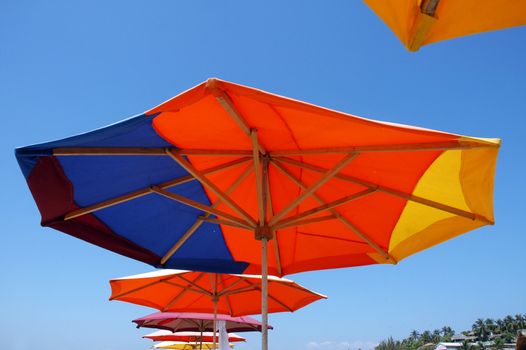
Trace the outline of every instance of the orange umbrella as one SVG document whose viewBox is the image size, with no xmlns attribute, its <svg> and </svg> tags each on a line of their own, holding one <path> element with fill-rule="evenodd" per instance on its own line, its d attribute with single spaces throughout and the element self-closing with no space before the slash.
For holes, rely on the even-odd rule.
<svg viewBox="0 0 526 350">
<path fill-rule="evenodd" d="M 242 316 L 260 313 L 261 288 L 262 280 L 261 276 L 255 275 L 218 274 L 214 273 L 165 269 L 156 271 L 110 280 L 112 292 L 109 300 L 118 300 L 151 307 L 164 312 L 187 312 L 208 313 L 212 312 L 234 316 Z M 317 300 L 326 298 L 325 296 L 309 290 L 290 280 L 273 276 L 268 276 L 269 312 L 291 312 L 301 308 Z"/>
<path fill-rule="evenodd" d="M 244 275 L 224 274 L 166 269 L 157 271 L 120 278 L 110 280 L 112 292 L 109 300 L 118 300 L 151 307 L 164 312 L 183 312 L 214 313 L 214 331 L 216 328 L 215 323 L 217 314 L 227 314 L 231 316 L 241 316 L 260 313 L 261 309 L 259 302 L 262 298 L 262 277 L 257 275 Z M 269 275 L 265 280 L 268 284 L 268 312 L 292 312 L 326 296 L 311 291 L 290 280 Z"/>
<path fill-rule="evenodd" d="M 507 28 L 526 24 L 526 2 L 522 0 L 364 0 L 391 29 L 410 51 L 417 51 L 421 46 L 440 41 L 477 33 Z"/>
</svg>

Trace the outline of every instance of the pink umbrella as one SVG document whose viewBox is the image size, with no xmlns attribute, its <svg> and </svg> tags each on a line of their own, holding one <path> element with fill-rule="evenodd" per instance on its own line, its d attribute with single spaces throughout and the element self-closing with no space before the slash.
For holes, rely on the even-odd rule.
<svg viewBox="0 0 526 350">
<path fill-rule="evenodd" d="M 173 332 L 186 331 L 195 331 L 200 332 L 213 331 L 213 325 L 214 315 L 205 313 L 190 313 L 168 312 L 158 312 L 131 321 L 136 323 L 138 327 L 165 329 Z M 232 317 L 228 315 L 221 314 L 217 314 L 217 320 L 221 320 L 225 321 L 227 332 L 238 332 L 261 331 L 261 323 L 255 319 L 247 316 L 237 317 Z M 269 326 L 269 330 L 274 327 Z"/>
</svg>

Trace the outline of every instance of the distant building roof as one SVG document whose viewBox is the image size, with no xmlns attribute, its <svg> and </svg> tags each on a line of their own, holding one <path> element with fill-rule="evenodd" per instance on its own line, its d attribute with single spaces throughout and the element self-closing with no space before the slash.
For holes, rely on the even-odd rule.
<svg viewBox="0 0 526 350">
<path fill-rule="evenodd" d="M 442 342 L 438 343 L 435 349 L 436 350 L 440 350 L 445 348 L 449 350 L 452 349 L 458 349 L 462 347 L 462 343 L 456 342 Z"/>
<path fill-rule="evenodd" d="M 472 341 L 477 339 L 477 337 L 476 336 L 470 335 L 467 336 L 462 334 L 456 334 L 451 337 L 452 342 L 453 341 L 465 341 L 463 340 Z"/>
</svg>

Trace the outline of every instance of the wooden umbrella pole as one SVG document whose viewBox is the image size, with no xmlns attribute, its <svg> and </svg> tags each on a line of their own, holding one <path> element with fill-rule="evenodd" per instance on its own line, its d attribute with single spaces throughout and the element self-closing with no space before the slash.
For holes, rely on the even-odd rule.
<svg viewBox="0 0 526 350">
<path fill-rule="evenodd" d="M 217 341 L 216 334 L 217 328 L 216 330 L 217 324 L 217 316 L 218 300 L 217 289 L 218 291 L 217 284 L 217 273 L 214 273 L 214 279 L 213 284 L 214 282 L 213 289 L 213 299 L 214 309 L 213 330 L 213 345 L 212 349 L 215 350 Z"/>
<path fill-rule="evenodd" d="M 267 244 L 268 242 L 266 237 L 261 238 L 262 252 L 262 285 L 261 283 L 262 291 L 262 350 L 268 350 L 268 272 L 267 249 Z"/>
<path fill-rule="evenodd" d="M 203 338 L 203 329 L 201 329 L 200 336 L 200 350 L 202 350 Z"/>
<path fill-rule="evenodd" d="M 262 286 L 261 290 L 262 300 L 261 308 L 262 320 L 262 350 L 268 350 L 268 264 L 267 247 L 268 239 L 272 239 L 272 231 L 269 226 L 267 218 L 267 201 L 271 199 L 267 197 L 269 191 L 267 188 L 268 181 L 269 157 L 259 143 L 257 134 L 257 130 L 254 129 L 250 132 L 253 148 L 254 168 L 256 180 L 256 184 L 258 204 L 258 215 L 259 217 L 258 224 L 255 230 L 255 238 L 261 241 L 262 248 L 261 265 L 262 272 L 261 274 Z M 265 152 L 260 153 L 261 149 Z"/>
</svg>

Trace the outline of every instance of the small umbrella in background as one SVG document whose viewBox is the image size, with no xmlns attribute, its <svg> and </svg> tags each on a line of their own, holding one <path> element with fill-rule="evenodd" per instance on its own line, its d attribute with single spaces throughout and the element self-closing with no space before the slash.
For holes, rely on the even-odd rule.
<svg viewBox="0 0 526 350">
<path fill-rule="evenodd" d="M 262 279 L 259 275 L 224 274 L 179 270 L 165 269 L 121 278 L 117 278 L 110 280 L 112 292 L 110 300 L 124 301 L 157 309 L 164 312 L 170 311 L 177 312 L 212 312 L 215 316 L 219 313 L 234 316 L 241 316 L 260 313 L 261 287 Z M 317 300 L 326 298 L 325 296 L 311 291 L 290 280 L 273 276 L 268 276 L 268 312 L 291 312 L 299 309 Z M 214 343 L 216 327 L 214 327 Z"/>
<path fill-rule="evenodd" d="M 157 349 L 164 349 L 187 350 L 195 350 L 199 349 L 212 350 L 217 348 L 213 343 L 202 343 L 200 349 L 200 345 L 191 343 L 184 342 L 180 342 L 166 341 L 167 342 L 162 342 L 158 344 L 153 345 L 152 348 Z M 234 344 L 229 344 L 229 348 L 234 348 Z"/>
<path fill-rule="evenodd" d="M 258 275 L 228 274 L 222 274 L 193 271 L 165 269 L 110 280 L 111 292 L 110 300 L 118 300 L 154 308 L 163 312 L 206 312 L 240 316 L 260 314 L 260 307 L 262 278 Z M 326 299 L 324 295 L 311 291 L 291 280 L 274 276 L 268 276 L 269 312 L 292 312 L 320 299 Z"/>
<path fill-rule="evenodd" d="M 517 26 L 526 25 L 526 1 L 520 0 L 364 0 L 391 29 L 410 51 L 417 51 L 421 46 L 440 41 L 473 34 Z"/>
<path fill-rule="evenodd" d="M 211 332 L 214 328 L 213 323 L 214 319 L 214 315 L 209 313 L 191 313 L 169 312 L 158 312 L 131 321 L 137 325 L 137 328 L 150 328 L 166 330 L 173 332 L 186 331 L 206 332 L 207 331 Z M 225 314 L 217 314 L 215 319 L 225 321 L 225 327 L 228 332 L 244 332 L 261 331 L 262 326 L 260 322 L 253 318 L 248 316 L 233 317 Z M 269 329 L 274 328 L 269 325 Z"/>
<path fill-rule="evenodd" d="M 171 341 L 194 342 L 198 342 L 202 341 L 204 343 L 213 342 L 213 332 L 184 331 L 180 332 L 173 332 L 166 330 L 158 330 L 158 331 L 144 335 L 143 338 L 150 339 L 154 341 Z M 228 333 L 228 342 L 245 342 L 246 339 L 234 333 Z"/>
</svg>

